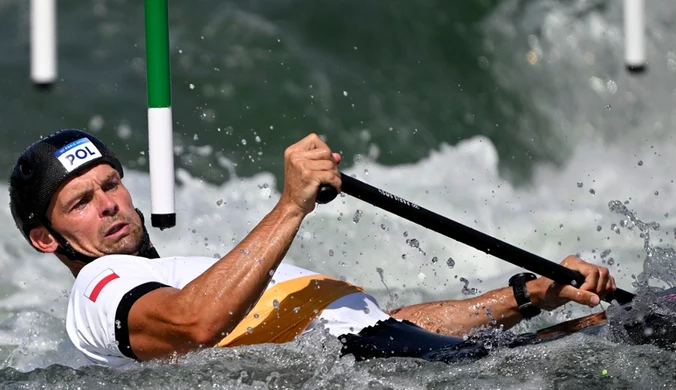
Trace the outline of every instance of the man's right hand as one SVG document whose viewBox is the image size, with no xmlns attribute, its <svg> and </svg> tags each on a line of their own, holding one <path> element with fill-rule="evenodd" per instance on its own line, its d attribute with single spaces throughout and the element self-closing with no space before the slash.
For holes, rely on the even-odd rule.
<svg viewBox="0 0 676 390">
<path fill-rule="evenodd" d="M 280 202 L 295 207 L 304 216 L 314 210 L 317 193 L 321 184 L 328 184 L 341 191 L 341 180 L 340 173 L 337 167 L 341 160 L 341 156 L 337 153 L 332 153 L 329 147 L 315 134 L 311 134 L 286 149 L 284 154 L 285 166 L 285 178 L 284 187 Z"/>
</svg>

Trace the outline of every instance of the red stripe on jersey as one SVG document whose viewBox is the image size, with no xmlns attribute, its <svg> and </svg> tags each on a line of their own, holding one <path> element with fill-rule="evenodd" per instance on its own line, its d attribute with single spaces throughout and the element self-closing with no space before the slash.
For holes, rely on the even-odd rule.
<svg viewBox="0 0 676 390">
<path fill-rule="evenodd" d="M 117 274 L 113 273 L 108 275 L 99 281 L 94 288 L 88 298 L 92 301 L 95 302 L 102 289 L 110 282 L 120 277 Z"/>
</svg>

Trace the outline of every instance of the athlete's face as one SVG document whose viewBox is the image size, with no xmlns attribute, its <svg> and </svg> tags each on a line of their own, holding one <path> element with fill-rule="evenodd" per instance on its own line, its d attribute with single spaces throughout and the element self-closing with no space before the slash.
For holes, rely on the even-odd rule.
<svg viewBox="0 0 676 390">
<path fill-rule="evenodd" d="M 136 211 L 129 193 L 122 183 L 118 172 L 108 164 L 99 164 L 67 182 L 53 196 L 47 212 L 47 216 L 53 228 L 65 238 L 75 250 L 89 256 L 96 257 L 108 254 L 136 254 L 140 248 L 143 236 L 143 230 L 140 217 Z"/>
</svg>

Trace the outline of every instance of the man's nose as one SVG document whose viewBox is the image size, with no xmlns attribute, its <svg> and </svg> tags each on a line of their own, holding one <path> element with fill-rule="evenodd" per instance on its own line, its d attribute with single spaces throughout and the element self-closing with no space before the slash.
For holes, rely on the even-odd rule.
<svg viewBox="0 0 676 390">
<path fill-rule="evenodd" d="M 99 196 L 99 202 L 100 212 L 101 216 L 110 216 L 115 215 L 119 211 L 119 207 L 116 201 L 105 192 L 101 192 Z"/>
</svg>

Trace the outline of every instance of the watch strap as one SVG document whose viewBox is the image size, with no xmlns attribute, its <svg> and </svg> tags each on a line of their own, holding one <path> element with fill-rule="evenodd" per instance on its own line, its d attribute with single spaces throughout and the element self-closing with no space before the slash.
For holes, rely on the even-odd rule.
<svg viewBox="0 0 676 390">
<path fill-rule="evenodd" d="M 532 273 L 521 273 L 513 276 L 509 281 L 509 285 L 513 288 L 513 292 L 521 315 L 524 319 L 529 319 L 541 314 L 541 309 L 536 306 L 532 303 L 527 289 L 526 282 L 537 279 L 537 276 Z"/>
</svg>

